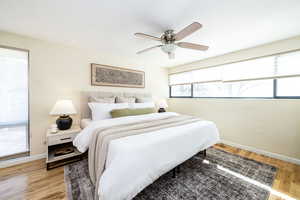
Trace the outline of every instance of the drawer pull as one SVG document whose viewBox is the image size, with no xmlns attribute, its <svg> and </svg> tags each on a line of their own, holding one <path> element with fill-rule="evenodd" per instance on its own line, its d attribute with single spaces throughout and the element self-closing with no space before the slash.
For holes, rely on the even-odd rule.
<svg viewBox="0 0 300 200">
<path fill-rule="evenodd" d="M 65 138 L 59 139 L 62 141 L 71 139 L 71 137 L 67 137 L 69 138 Z"/>
</svg>

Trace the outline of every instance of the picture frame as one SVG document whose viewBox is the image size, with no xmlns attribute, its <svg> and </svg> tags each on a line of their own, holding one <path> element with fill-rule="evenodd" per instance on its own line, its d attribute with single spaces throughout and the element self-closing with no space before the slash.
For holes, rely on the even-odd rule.
<svg viewBox="0 0 300 200">
<path fill-rule="evenodd" d="M 118 87 L 139 88 L 145 88 L 145 73 L 144 71 L 136 70 L 120 67 L 91 63 L 91 85 L 96 86 L 105 86 Z"/>
</svg>

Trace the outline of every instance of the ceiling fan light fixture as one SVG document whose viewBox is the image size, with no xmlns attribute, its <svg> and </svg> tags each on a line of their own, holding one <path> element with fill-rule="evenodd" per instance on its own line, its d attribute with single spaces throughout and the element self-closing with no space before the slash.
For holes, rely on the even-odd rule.
<svg viewBox="0 0 300 200">
<path fill-rule="evenodd" d="M 161 47 L 162 51 L 168 54 L 171 53 L 173 53 L 175 51 L 176 47 L 176 45 L 174 44 L 166 44 L 162 46 Z"/>
</svg>

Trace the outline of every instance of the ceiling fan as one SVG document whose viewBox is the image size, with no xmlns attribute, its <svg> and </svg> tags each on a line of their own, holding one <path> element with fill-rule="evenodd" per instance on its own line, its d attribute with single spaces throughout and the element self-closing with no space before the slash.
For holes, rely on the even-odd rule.
<svg viewBox="0 0 300 200">
<path fill-rule="evenodd" d="M 174 30 L 169 30 L 165 31 L 161 37 L 157 37 L 142 33 L 135 33 L 134 35 L 138 37 L 144 38 L 161 42 L 162 44 L 147 48 L 143 50 L 137 52 L 137 54 L 141 54 L 154 49 L 160 47 L 162 51 L 168 54 L 169 59 L 173 59 L 175 58 L 175 54 L 174 52 L 177 46 L 183 48 L 192 49 L 194 50 L 205 51 L 210 47 L 203 45 L 185 42 L 182 42 L 174 43 L 181 40 L 185 38 L 201 28 L 202 26 L 201 24 L 197 22 L 193 22 L 193 23 L 183 29 L 177 33 L 174 33 Z"/>
</svg>

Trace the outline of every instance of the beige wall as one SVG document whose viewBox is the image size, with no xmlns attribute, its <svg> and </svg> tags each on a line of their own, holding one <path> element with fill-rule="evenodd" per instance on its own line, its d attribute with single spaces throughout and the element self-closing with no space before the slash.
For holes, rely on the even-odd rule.
<svg viewBox="0 0 300 200">
<path fill-rule="evenodd" d="M 178 99 L 174 98 L 169 100 L 170 110 L 182 113 L 196 115 L 202 118 L 214 121 L 220 129 L 221 138 L 228 141 L 242 145 L 253 147 L 262 150 L 295 158 L 300 159 L 300 100 L 287 100 L 281 99 L 273 100 L 251 99 Z M 169 73 L 178 72 L 198 68 L 216 65 L 228 62 L 231 62 L 254 57 L 272 54 L 296 49 L 300 49 L 300 36 L 276 42 L 269 44 L 232 53 L 176 67 L 169 70 Z"/>
<path fill-rule="evenodd" d="M 278 154 L 300 159 L 300 100 L 260 100 L 238 99 L 234 100 L 226 99 L 169 99 L 170 110 L 171 110 L 181 113 L 195 115 L 208 120 L 214 121 L 219 129 L 222 139 L 228 141 L 239 144 L 256 148 Z"/>
<path fill-rule="evenodd" d="M 146 89 L 121 88 L 92 86 L 90 84 L 90 63 L 98 63 L 125 67 L 134 65 L 131 63 L 124 63 L 120 60 L 113 58 L 108 55 L 99 54 L 99 52 L 76 48 L 34 39 L 3 32 L 0 32 L 0 45 L 4 45 L 14 47 L 26 49 L 30 50 L 30 123 L 31 145 L 31 155 L 45 153 L 45 132 L 47 128 L 54 120 L 48 114 L 57 99 L 72 99 L 78 111 L 79 107 L 80 91 L 87 90 L 115 91 L 134 92 L 150 92 L 157 97 L 165 97 L 168 95 L 167 76 L 167 70 L 150 66 L 136 66 L 133 68 L 145 71 L 146 77 Z"/>
<path fill-rule="evenodd" d="M 31 154 L 39 154 L 45 152 L 45 130 L 54 120 L 47 115 L 57 99 L 69 98 L 73 100 L 76 107 L 79 111 L 79 99 L 80 91 L 85 90 L 90 90 L 139 92 L 147 91 L 158 97 L 166 97 L 168 93 L 166 70 L 147 65 L 134 67 L 134 68 L 146 71 L 146 89 L 139 89 L 104 87 L 94 87 L 90 86 L 90 62 L 120 66 L 133 66 L 132 63 L 122 63 L 122 60 L 113 59 L 108 55 L 100 55 L 95 51 L 86 50 L 76 48 L 34 39 L 3 32 L 0 32 L 0 45 L 22 48 L 30 50 L 30 102 Z M 197 115 L 203 118 L 210 120 L 215 121 L 219 128 L 222 138 L 229 141 L 300 159 L 300 100 L 250 100 L 208 99 L 169 99 L 170 109 L 178 112 Z M 300 37 L 295 37 L 290 39 L 221 56 L 173 68 L 169 70 L 170 73 L 185 70 L 225 63 L 247 58 L 270 54 L 300 48 Z"/>
</svg>

